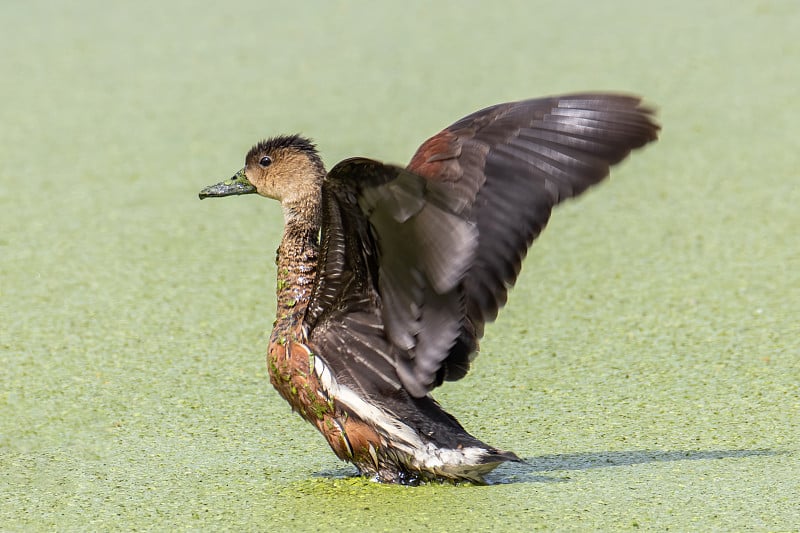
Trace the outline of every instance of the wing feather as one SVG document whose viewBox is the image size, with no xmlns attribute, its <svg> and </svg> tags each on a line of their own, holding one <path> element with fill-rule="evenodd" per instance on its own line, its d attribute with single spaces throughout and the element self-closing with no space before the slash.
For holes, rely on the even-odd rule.
<svg viewBox="0 0 800 533">
<path fill-rule="evenodd" d="M 370 376 L 384 387 L 399 385 L 414 398 L 422 398 L 445 379 L 461 379 L 467 372 L 486 323 L 495 319 L 519 273 L 529 246 L 545 227 L 556 204 L 581 193 L 607 176 L 610 166 L 624 159 L 631 151 L 656 139 L 659 127 L 653 120 L 653 113 L 637 97 L 612 94 L 581 94 L 514 102 L 486 108 L 461 119 L 424 143 L 417 151 L 406 169 L 361 158 L 345 160 L 331 170 L 323 186 L 323 234 L 318 279 L 306 319 L 311 328 L 310 339 L 329 349 L 343 350 L 341 376 L 368 389 Z"/>
<path fill-rule="evenodd" d="M 494 320 L 500 308 L 506 303 L 509 288 L 514 284 L 529 246 L 545 227 L 555 204 L 581 193 L 607 176 L 610 166 L 624 159 L 631 151 L 656 139 L 659 127 L 653 120 L 653 111 L 641 105 L 639 97 L 613 94 L 584 94 L 529 100 L 490 107 L 463 118 L 424 143 L 409 163 L 408 169 L 424 176 L 433 182 L 454 181 L 458 183 L 458 192 L 467 205 L 463 211 L 477 225 L 478 241 L 475 258 L 462 283 L 466 312 L 462 320 L 462 336 L 469 337 L 475 348 L 486 323 Z M 441 360 L 444 379 L 458 379 L 465 374 L 464 365 L 475 356 L 452 350 L 447 358 Z M 439 154 L 458 154 L 447 159 Z"/>
</svg>

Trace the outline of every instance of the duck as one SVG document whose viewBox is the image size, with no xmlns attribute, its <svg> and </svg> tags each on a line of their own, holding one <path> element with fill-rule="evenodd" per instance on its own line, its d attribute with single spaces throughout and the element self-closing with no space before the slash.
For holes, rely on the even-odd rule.
<svg viewBox="0 0 800 533">
<path fill-rule="evenodd" d="M 560 95 L 502 103 L 469 114 L 423 142 L 405 167 L 362 157 L 344 159 L 327 172 L 314 141 L 299 134 L 273 136 L 257 143 L 246 154 L 244 167 L 228 179 L 201 190 L 199 199 L 254 194 L 279 201 L 283 212 L 283 232 L 276 256 L 276 317 L 267 347 L 267 366 L 271 384 L 295 412 L 318 429 L 338 459 L 354 464 L 360 474 L 380 482 L 413 485 L 429 482 L 486 483 L 486 475 L 502 463 L 522 461 L 515 453 L 490 446 L 472 435 L 432 397 L 432 391 L 445 382 L 463 379 L 476 358 L 486 325 L 495 320 L 519 274 L 528 249 L 547 224 L 554 206 L 578 195 L 608 176 L 610 167 L 657 138 L 660 128 L 653 110 L 637 95 L 603 92 Z"/>
</svg>

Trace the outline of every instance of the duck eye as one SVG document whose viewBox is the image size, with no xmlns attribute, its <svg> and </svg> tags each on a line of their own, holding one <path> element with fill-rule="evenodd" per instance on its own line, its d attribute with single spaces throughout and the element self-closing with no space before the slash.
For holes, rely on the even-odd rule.
<svg viewBox="0 0 800 533">
<path fill-rule="evenodd" d="M 260 166 L 265 167 L 269 166 L 272 162 L 272 159 L 268 156 L 263 156 L 259 162 Z"/>
</svg>

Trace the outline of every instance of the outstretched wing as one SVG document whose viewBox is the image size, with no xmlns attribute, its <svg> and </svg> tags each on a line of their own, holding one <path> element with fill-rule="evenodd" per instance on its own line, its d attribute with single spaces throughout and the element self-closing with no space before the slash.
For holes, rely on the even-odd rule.
<svg viewBox="0 0 800 533">
<path fill-rule="evenodd" d="M 454 346 L 443 364 L 444 378 L 454 380 L 463 377 L 475 352 L 470 350 L 482 335 L 485 324 L 494 320 L 507 298 L 508 289 L 514 284 L 529 246 L 547 224 L 553 207 L 561 201 L 576 196 L 608 175 L 610 166 L 624 159 L 631 151 L 656 139 L 659 127 L 653 120 L 653 111 L 641 105 L 641 99 L 633 96 L 600 93 L 568 95 L 502 104 L 484 109 L 462 119 L 428 140 L 419 148 L 409 164 L 408 169 L 435 182 L 451 183 L 466 205 L 466 216 L 478 226 L 478 243 L 474 261 L 462 282 L 466 313 L 460 342 Z"/>
<path fill-rule="evenodd" d="M 553 206 L 580 193 L 608 175 L 609 167 L 623 159 L 630 151 L 656 139 L 659 127 L 654 123 L 652 111 L 642 106 L 638 97 L 609 94 L 583 94 L 522 101 L 494 106 L 465 117 L 422 144 L 406 170 L 364 159 L 346 160 L 331 170 L 324 191 L 325 210 L 336 212 L 342 223 L 334 236 L 328 219 L 322 224 L 330 242 L 324 244 L 316 296 L 309 311 L 311 322 L 318 321 L 333 305 L 343 317 L 348 313 L 339 296 L 359 293 L 380 316 L 396 360 L 396 373 L 406 391 L 419 398 L 446 379 L 455 380 L 466 375 L 486 323 L 494 320 L 519 272 L 528 248 L 547 223 Z M 362 284 L 357 291 L 342 291 L 342 282 L 331 283 L 343 270 L 371 274 L 348 283 Z"/>
<path fill-rule="evenodd" d="M 464 313 L 461 283 L 473 262 L 478 240 L 475 224 L 464 216 L 460 198 L 442 186 L 397 167 L 362 158 L 353 158 L 339 163 L 328 175 L 323 187 L 321 252 L 316 283 L 306 316 L 311 339 L 322 351 L 328 348 L 339 357 L 343 367 L 350 367 L 347 379 L 357 382 L 362 389 L 370 389 L 361 372 L 370 373 L 391 389 L 393 375 L 414 397 L 424 397 L 433 383 L 419 384 L 416 376 L 421 370 L 435 377 L 460 331 Z M 372 370 L 346 362 L 367 359 L 382 366 Z M 386 362 L 392 363 L 394 368 L 385 367 Z"/>
</svg>

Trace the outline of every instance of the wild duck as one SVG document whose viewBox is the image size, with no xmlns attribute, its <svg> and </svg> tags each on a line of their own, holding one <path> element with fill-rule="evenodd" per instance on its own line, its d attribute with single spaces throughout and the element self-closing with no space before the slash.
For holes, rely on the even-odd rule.
<svg viewBox="0 0 800 533">
<path fill-rule="evenodd" d="M 610 166 L 624 159 L 630 151 L 655 140 L 660 129 L 640 98 L 628 95 L 598 93 L 556 96 L 495 105 L 466 116 L 424 142 L 405 168 L 363 158 L 349 158 L 327 172 L 313 142 L 299 135 L 277 136 L 258 143 L 246 154 L 245 165 L 232 178 L 201 190 L 200 199 L 254 193 L 280 201 L 284 217 L 283 236 L 277 251 L 277 316 L 268 346 L 267 362 L 271 383 L 290 406 L 322 433 L 335 454 L 378 481 L 411 484 L 434 480 L 482 482 L 484 475 L 505 461 L 520 461 L 514 453 L 497 449 L 472 436 L 430 396 L 431 391 L 444 382 L 462 379 L 476 356 L 485 325 L 495 319 L 517 277 L 529 246 L 544 228 L 555 204 L 579 194 L 608 175 Z"/>
</svg>

